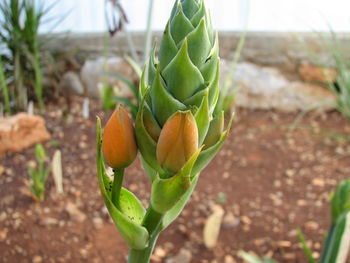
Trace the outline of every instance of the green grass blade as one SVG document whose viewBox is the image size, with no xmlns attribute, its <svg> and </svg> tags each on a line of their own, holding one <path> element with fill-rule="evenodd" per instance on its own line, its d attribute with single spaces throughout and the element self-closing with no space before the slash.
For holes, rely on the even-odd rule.
<svg viewBox="0 0 350 263">
<path fill-rule="evenodd" d="M 311 249 L 309 248 L 302 232 L 299 228 L 297 231 L 299 242 L 300 242 L 302 246 L 309 263 L 316 263 L 316 260 L 313 258 Z"/>
</svg>

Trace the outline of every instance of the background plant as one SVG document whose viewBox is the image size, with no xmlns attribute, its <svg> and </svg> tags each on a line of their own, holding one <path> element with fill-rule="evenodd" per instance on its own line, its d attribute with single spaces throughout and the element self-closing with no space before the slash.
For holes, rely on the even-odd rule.
<svg viewBox="0 0 350 263">
<path fill-rule="evenodd" d="M 45 8 L 43 2 L 37 5 L 35 0 L 5 0 L 0 3 L 0 30 L 0 45 L 5 47 L 1 54 L 3 61 L 5 72 L 5 76 L 7 76 L 9 81 L 9 90 L 10 98 L 15 101 L 16 108 L 21 109 L 25 109 L 28 102 L 28 98 L 32 99 L 34 94 L 40 108 L 43 109 L 43 79 L 40 58 L 40 45 L 38 36 L 40 24 L 42 23 L 44 15 L 53 7 Z"/>
<path fill-rule="evenodd" d="M 33 196 L 39 200 L 42 201 L 44 200 L 45 188 L 45 186 L 50 170 L 49 166 L 46 165 L 46 160 L 47 158 L 44 147 L 40 144 L 36 144 L 35 148 L 36 166 L 34 167 L 29 166 L 28 169 L 28 173 L 30 177 L 31 180 L 29 185 L 29 189 Z"/>
<path fill-rule="evenodd" d="M 138 86 L 142 70 L 140 65 L 143 65 L 149 57 L 151 51 L 152 35 L 152 23 L 154 4 L 154 0 L 149 0 L 149 6 L 147 14 L 147 18 L 146 29 L 144 33 L 145 37 L 143 51 L 143 58 L 141 59 L 135 47 L 136 46 L 130 33 L 126 27 L 128 20 L 126 13 L 118 0 L 106 0 L 105 15 L 109 30 L 109 38 L 106 39 L 105 44 L 105 55 L 108 54 L 110 38 L 114 36 L 117 32 L 122 31 L 125 35 L 128 42 L 129 52 L 132 56 L 125 55 L 124 58 L 133 69 L 139 78 L 136 84 L 134 81 L 116 73 L 108 72 L 108 68 L 105 73 L 105 76 L 115 78 L 124 83 L 130 90 L 133 96 L 132 98 L 128 98 L 120 94 L 116 94 L 113 89 L 111 89 L 107 83 L 103 83 L 103 89 L 101 99 L 103 105 L 111 105 L 114 99 L 114 104 L 120 102 L 128 106 L 134 118 L 136 117 L 137 108 L 139 103 Z M 113 96 L 109 99 L 102 95 L 109 93 Z"/>
</svg>

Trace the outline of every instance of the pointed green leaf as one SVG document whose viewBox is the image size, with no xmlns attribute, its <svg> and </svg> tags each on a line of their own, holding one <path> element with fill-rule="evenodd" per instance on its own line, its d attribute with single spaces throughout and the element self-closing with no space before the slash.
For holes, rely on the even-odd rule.
<svg viewBox="0 0 350 263">
<path fill-rule="evenodd" d="M 138 113 L 136 118 L 135 125 L 135 131 L 137 142 L 138 148 L 145 162 L 155 170 L 160 173 L 164 173 L 164 172 L 158 163 L 158 162 L 156 158 L 156 149 L 157 145 L 156 143 L 153 139 L 148 133 L 144 125 L 143 121 L 144 115 L 143 117 L 144 112 L 145 100 L 148 95 L 149 94 L 146 94 L 140 104 Z"/>
<path fill-rule="evenodd" d="M 208 88 L 205 87 L 207 87 L 207 83 L 205 83 L 202 89 L 201 87 L 198 92 L 197 92 L 191 97 L 185 100 L 184 103 L 186 106 L 191 107 L 195 106 L 196 107 L 200 107 L 201 104 L 203 100 L 203 98 L 207 92 Z"/>
<path fill-rule="evenodd" d="M 146 76 L 148 72 L 147 67 L 147 65 L 145 65 L 140 78 L 140 84 L 139 95 L 138 97 L 140 102 L 142 99 L 142 98 L 145 94 L 148 88 L 148 83 L 146 79 Z"/>
<path fill-rule="evenodd" d="M 163 76 L 167 86 L 167 90 L 178 100 L 183 101 L 188 98 L 192 96 L 194 92 L 204 85 L 204 80 L 200 71 L 195 67 L 191 61 L 187 51 L 187 40 L 185 39 L 179 52 L 177 55 L 163 71 Z"/>
<path fill-rule="evenodd" d="M 349 243 L 350 227 L 350 212 L 345 212 L 338 217 L 336 224 L 333 224 L 329 232 L 326 243 L 323 249 L 321 260 L 320 262 L 323 263 L 334 262 L 345 263 L 350 249 Z"/>
<path fill-rule="evenodd" d="M 219 56 L 219 46 L 218 35 L 216 35 L 216 39 L 214 45 L 209 54 L 204 65 L 202 66 L 201 66 L 200 70 L 202 74 L 205 81 L 212 82 L 215 77 L 217 73 L 218 61 L 220 61 Z"/>
<path fill-rule="evenodd" d="M 203 145 L 202 144 L 209 128 L 210 120 L 209 101 L 208 97 L 209 93 L 207 88 L 201 104 L 195 115 L 195 119 L 197 124 L 198 129 L 199 141 L 199 145 Z"/>
<path fill-rule="evenodd" d="M 174 17 L 171 21 L 171 34 L 176 44 L 180 43 L 190 32 L 194 30 L 194 28 L 192 24 L 188 18 L 187 18 L 183 12 L 182 8 L 177 11 L 177 12 Z"/>
<path fill-rule="evenodd" d="M 142 207 L 141 203 L 130 193 L 126 189 L 122 190 L 122 195 L 121 199 L 124 204 L 120 204 L 124 207 L 123 211 L 129 209 L 134 211 L 132 212 L 128 211 L 128 213 L 124 214 L 119 210 L 115 206 L 112 202 L 109 195 L 106 190 L 107 186 L 105 184 L 105 173 L 101 150 L 102 141 L 101 130 L 101 122 L 99 118 L 97 121 L 97 160 L 98 178 L 100 189 L 102 195 L 106 206 L 118 230 L 121 235 L 131 248 L 136 249 L 144 249 L 148 244 L 149 236 L 148 232 L 145 228 L 140 225 L 140 217 L 143 217 L 145 211 Z"/>
<path fill-rule="evenodd" d="M 198 67 L 202 66 L 205 62 L 211 50 L 211 43 L 208 37 L 207 29 L 206 26 L 204 18 L 203 18 L 197 28 L 189 34 L 187 38 L 188 44 L 188 52 L 191 59 L 194 65 Z"/>
<path fill-rule="evenodd" d="M 208 131 L 206 135 L 205 139 L 203 143 L 205 145 L 203 149 L 207 149 L 211 147 L 216 144 L 219 140 L 223 132 L 224 126 L 224 111 L 223 111 L 217 115 L 213 120 L 211 120 Z"/>
<path fill-rule="evenodd" d="M 203 18 L 205 18 L 206 14 L 206 9 L 204 1 L 201 0 L 200 6 L 196 13 L 195 13 L 191 19 L 191 22 L 194 27 L 197 27 L 202 19 Z"/>
<path fill-rule="evenodd" d="M 179 11 L 182 7 L 179 1 L 180 0 L 176 0 L 171 12 L 171 15 L 169 21 L 172 21 L 175 16 Z"/>
<path fill-rule="evenodd" d="M 221 135 L 220 139 L 216 144 L 209 148 L 201 152 L 194 166 L 193 167 L 192 173 L 194 174 L 198 173 L 205 168 L 214 157 L 221 148 L 225 141 L 225 140 L 230 132 L 234 116 L 232 113 L 232 116 L 230 120 L 227 128 L 225 132 Z"/>
<path fill-rule="evenodd" d="M 184 208 L 191 196 L 197 184 L 199 176 L 199 174 L 196 175 L 191 178 L 191 186 L 175 205 L 175 206 L 168 211 L 164 216 L 162 223 L 161 229 L 163 230 L 169 226 L 180 214 Z"/>
<path fill-rule="evenodd" d="M 185 110 L 187 107 L 175 98 L 166 90 L 164 82 L 160 74 L 159 66 L 150 92 L 152 103 L 152 110 L 159 124 L 163 126 L 170 116 L 174 114 L 177 110 Z"/>
<path fill-rule="evenodd" d="M 156 63 L 155 52 L 155 48 L 154 48 L 151 54 L 148 64 L 147 68 L 148 74 L 148 85 L 152 85 L 152 84 L 154 80 L 157 69 L 156 68 Z"/>
<path fill-rule="evenodd" d="M 158 123 L 155 119 L 148 105 L 145 102 L 144 106 L 143 117 L 143 123 L 145 128 L 148 133 L 152 138 L 155 142 L 157 142 L 161 131 L 161 129 Z"/>
<path fill-rule="evenodd" d="M 162 214 L 168 211 L 176 205 L 176 204 L 187 191 L 191 185 L 191 174 L 192 168 L 201 150 L 201 147 L 190 159 L 181 170 L 179 173 L 170 178 L 166 179 L 162 179 L 158 176 L 153 182 L 152 186 L 151 203 L 154 210 Z"/>
<path fill-rule="evenodd" d="M 124 214 L 126 216 L 132 221 L 139 225 L 141 225 L 146 212 L 142 204 L 133 193 L 124 188 L 121 189 L 120 198 L 120 212 Z"/>
<path fill-rule="evenodd" d="M 178 49 L 171 35 L 170 30 L 170 26 L 169 21 L 164 32 L 159 51 L 158 58 L 159 56 L 159 60 L 160 70 L 162 71 L 170 62 L 176 55 L 178 51 Z"/>
<path fill-rule="evenodd" d="M 199 5 L 197 1 L 195 0 L 184 0 L 182 3 L 183 11 L 187 18 L 191 19 L 196 12 L 198 11 L 199 7 Z"/>
<path fill-rule="evenodd" d="M 220 62 L 218 59 L 217 64 L 217 71 L 214 80 L 211 82 L 209 88 L 208 86 L 209 92 L 209 97 L 210 111 L 213 112 L 217 103 L 218 99 L 219 99 L 220 91 L 219 83 L 220 79 Z"/>
<path fill-rule="evenodd" d="M 350 211 L 350 179 L 341 182 L 337 188 L 336 192 L 334 194 L 331 199 L 331 201 L 332 219 L 333 223 L 337 222 L 338 217 L 342 214 L 347 211 Z"/>
</svg>

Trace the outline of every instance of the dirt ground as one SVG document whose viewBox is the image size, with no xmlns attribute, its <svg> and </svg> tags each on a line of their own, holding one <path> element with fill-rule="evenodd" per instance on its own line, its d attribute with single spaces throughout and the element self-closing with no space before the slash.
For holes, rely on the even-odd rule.
<svg viewBox="0 0 350 263">
<path fill-rule="evenodd" d="M 238 109 L 236 122 L 232 133 L 221 151 L 210 165 L 203 171 L 198 185 L 191 200 L 179 218 L 161 235 L 152 262 L 164 262 L 178 254 L 180 250 L 192 258 L 192 263 L 215 263 L 243 262 L 236 254 L 241 249 L 274 258 L 280 262 L 307 262 L 297 240 L 296 228 L 302 229 L 316 257 L 320 255 L 323 239 L 329 225 L 329 196 L 339 181 L 350 176 L 350 144 L 341 135 L 350 136 L 350 123 L 337 113 L 313 114 L 306 116 L 293 132 L 290 127 L 297 115 L 279 113 L 271 111 L 253 111 Z M 99 112 L 97 104 L 93 102 L 90 120 L 81 119 L 81 101 L 78 97 L 73 103 L 71 115 L 64 118 L 60 105 L 49 106 L 45 115 L 47 126 L 52 135 L 52 140 L 44 144 L 51 158 L 56 149 L 61 149 L 64 169 L 64 195 L 57 195 L 53 180 L 50 176 L 47 186 L 46 199 L 43 203 L 36 203 L 28 194 L 25 184 L 28 177 L 26 168 L 29 162 L 34 160 L 34 148 L 0 158 L 0 165 L 4 170 L 0 176 L 0 262 L 19 263 L 61 262 L 124 263 L 127 253 L 127 247 L 110 221 L 99 192 L 95 162 L 95 114 L 106 120 L 110 113 Z M 205 221 L 215 204 L 223 207 L 226 212 L 216 248 L 211 249 L 204 248 L 202 234 Z M 127 172 L 125 185 L 146 203 L 149 197 L 149 179 L 143 174 L 138 160 Z M 231 255 L 235 261 L 230 260 Z"/>
</svg>

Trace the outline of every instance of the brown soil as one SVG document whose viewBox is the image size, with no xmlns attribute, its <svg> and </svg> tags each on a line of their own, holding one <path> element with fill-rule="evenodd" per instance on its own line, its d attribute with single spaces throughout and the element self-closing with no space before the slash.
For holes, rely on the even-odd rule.
<svg viewBox="0 0 350 263">
<path fill-rule="evenodd" d="M 302 229 L 316 256 L 320 253 L 323 239 L 329 224 L 329 195 L 339 181 L 350 176 L 350 145 L 335 133 L 350 135 L 350 124 L 336 112 L 319 115 L 309 115 L 302 120 L 303 125 L 289 134 L 289 127 L 297 115 L 277 113 L 270 111 L 256 111 L 238 110 L 238 117 L 233 130 L 224 147 L 211 164 L 203 172 L 193 197 L 179 218 L 161 235 L 153 262 L 166 262 L 165 257 L 174 257 L 182 247 L 192 252 L 192 263 L 209 262 L 224 262 L 225 255 L 232 255 L 237 262 L 242 262 L 236 254 L 240 250 L 253 251 L 260 255 L 267 255 L 281 262 L 307 262 L 297 240 L 296 228 Z M 115 229 L 106 212 L 99 193 L 95 163 L 95 114 L 106 120 L 108 115 L 96 110 L 98 106 L 94 102 L 90 121 L 80 118 L 80 100 L 75 98 L 71 116 L 64 119 L 60 106 L 49 106 L 45 116 L 47 126 L 53 137 L 52 141 L 44 144 L 51 158 L 56 149 L 61 149 L 63 157 L 65 194 L 58 196 L 51 176 L 47 185 L 46 200 L 42 203 L 35 202 L 27 193 L 25 183 L 27 179 L 27 162 L 34 160 L 33 148 L 1 158 L 0 166 L 6 170 L 0 175 L 0 262 L 20 263 L 31 262 L 93 262 L 120 263 L 125 262 L 127 247 Z M 223 206 L 226 215 L 233 215 L 235 224 L 222 227 L 218 242 L 215 248 L 207 250 L 203 244 L 202 232 L 205 221 L 215 204 Z M 148 199 L 150 186 L 148 178 L 143 174 L 138 160 L 131 168 L 127 169 L 126 186 L 138 195 L 145 203 Z M 67 212 L 67 203 L 76 205 L 81 213 L 74 215 Z"/>
</svg>

